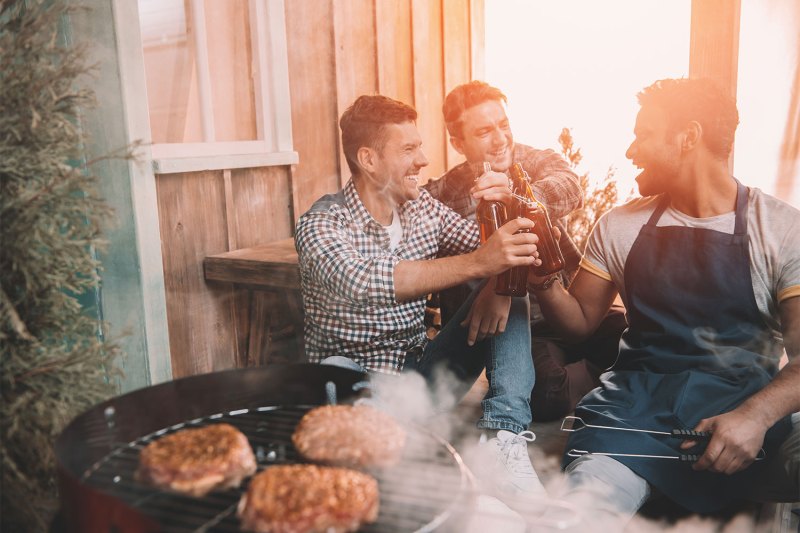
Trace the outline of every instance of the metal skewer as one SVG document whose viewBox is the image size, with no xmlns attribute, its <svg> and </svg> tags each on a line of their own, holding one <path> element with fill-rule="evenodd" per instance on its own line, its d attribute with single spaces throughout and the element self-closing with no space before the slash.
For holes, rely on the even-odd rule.
<svg viewBox="0 0 800 533">
<path fill-rule="evenodd" d="M 562 422 L 561 430 L 567 432 L 576 432 L 586 428 L 602 429 L 611 430 L 637 432 L 652 434 L 663 435 L 678 438 L 682 440 L 709 440 L 712 436 L 710 432 L 704 432 L 685 429 L 674 429 L 670 431 L 664 431 L 650 430 L 631 428 L 608 426 L 585 423 L 580 417 L 572 416 L 566 416 Z M 565 427 L 568 422 L 573 424 L 569 427 Z"/>
<path fill-rule="evenodd" d="M 599 452 L 591 452 L 584 450 L 572 449 L 567 452 L 568 457 L 580 457 L 584 455 L 599 455 L 636 458 L 661 459 L 665 459 L 678 460 L 682 462 L 697 462 L 702 454 L 682 454 L 674 456 L 670 455 L 631 454 L 627 453 Z M 759 461 L 765 459 L 765 452 L 762 447 L 754 461 Z"/>
<path fill-rule="evenodd" d="M 635 454 L 604 452 L 591 452 L 584 450 L 572 449 L 567 452 L 568 457 L 580 457 L 586 455 L 599 455 L 623 457 L 659 459 L 666 459 L 679 460 L 682 462 L 696 462 L 701 456 L 697 454 L 682 454 L 677 456 L 663 455 Z"/>
<path fill-rule="evenodd" d="M 661 431 L 588 424 L 579 417 L 573 416 L 566 416 L 562 422 L 561 431 L 576 432 L 587 428 L 635 432 L 667 436 L 685 440 L 694 440 L 707 441 L 711 439 L 712 433 L 685 429 L 674 429 L 670 431 Z M 592 452 L 584 450 L 572 449 L 566 453 L 571 457 L 578 457 L 589 454 L 625 457 L 679 460 L 683 462 L 696 462 L 703 454 L 682 454 L 674 456 L 667 456 L 643 454 L 637 454 L 606 452 Z M 757 454 L 756 461 L 763 460 L 766 454 L 762 447 Z M 566 428 L 567 422 L 571 422 L 571 426 Z"/>
</svg>

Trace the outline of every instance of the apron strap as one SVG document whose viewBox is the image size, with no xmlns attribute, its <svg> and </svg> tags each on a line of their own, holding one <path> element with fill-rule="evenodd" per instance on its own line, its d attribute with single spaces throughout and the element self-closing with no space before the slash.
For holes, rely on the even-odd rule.
<svg viewBox="0 0 800 533">
<path fill-rule="evenodd" d="M 741 236 L 746 235 L 748 226 L 747 217 L 747 205 L 749 194 L 749 188 L 745 186 L 734 177 L 733 178 L 737 185 L 737 194 L 735 212 L 735 219 L 734 236 Z M 655 226 L 662 215 L 670 203 L 670 198 L 668 194 L 664 194 L 661 200 L 646 224 L 648 226 Z"/>
<path fill-rule="evenodd" d="M 741 236 L 747 234 L 747 228 L 748 224 L 747 219 L 747 205 L 749 194 L 749 188 L 745 186 L 735 178 L 733 179 L 737 184 L 737 193 L 735 221 L 734 235 Z"/>
<path fill-rule="evenodd" d="M 663 194 L 661 200 L 654 211 L 651 215 L 646 225 L 649 226 L 655 226 L 663 213 L 670 204 L 670 198 L 668 194 Z"/>
</svg>

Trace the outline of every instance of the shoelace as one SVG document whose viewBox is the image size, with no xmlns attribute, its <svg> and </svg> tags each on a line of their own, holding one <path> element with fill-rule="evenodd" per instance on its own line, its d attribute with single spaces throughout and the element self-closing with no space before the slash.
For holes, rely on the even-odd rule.
<svg viewBox="0 0 800 533">
<path fill-rule="evenodd" d="M 536 438 L 535 434 L 531 431 L 526 430 L 509 439 L 504 442 L 500 442 L 501 453 L 510 460 L 508 466 L 514 473 L 536 475 L 527 453 L 527 442 L 533 442 Z"/>
</svg>

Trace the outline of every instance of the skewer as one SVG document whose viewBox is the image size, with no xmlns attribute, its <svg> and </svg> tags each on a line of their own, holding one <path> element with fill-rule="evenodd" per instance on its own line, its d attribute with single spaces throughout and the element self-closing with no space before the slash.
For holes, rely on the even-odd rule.
<svg viewBox="0 0 800 533">
<path fill-rule="evenodd" d="M 591 452 L 584 450 L 572 449 L 567 452 L 568 457 L 580 457 L 584 455 L 600 455 L 622 457 L 658 459 L 663 459 L 678 460 L 682 462 L 694 462 L 698 461 L 702 454 L 682 454 L 674 456 L 670 455 L 633 454 L 627 453 L 601 452 Z M 765 452 L 762 447 L 754 461 L 759 461 L 765 459 Z"/>
<path fill-rule="evenodd" d="M 677 456 L 661 455 L 637 454 L 618 453 L 606 452 L 591 452 L 584 450 L 572 449 L 567 452 L 568 457 L 580 457 L 586 455 L 600 455 L 622 457 L 624 457 L 658 459 L 664 459 L 679 460 L 682 462 L 696 462 L 701 456 L 697 454 L 682 454 Z"/>
<path fill-rule="evenodd" d="M 602 429 L 622 431 L 627 431 L 661 435 L 673 437 L 683 440 L 709 440 L 712 436 L 710 432 L 706 432 L 683 429 L 674 429 L 670 431 L 663 431 L 618 427 L 590 424 L 585 423 L 580 417 L 572 416 L 566 416 L 562 422 L 561 431 L 570 432 L 576 432 L 586 428 Z M 570 427 L 565 427 L 568 421 L 573 423 Z"/>
</svg>

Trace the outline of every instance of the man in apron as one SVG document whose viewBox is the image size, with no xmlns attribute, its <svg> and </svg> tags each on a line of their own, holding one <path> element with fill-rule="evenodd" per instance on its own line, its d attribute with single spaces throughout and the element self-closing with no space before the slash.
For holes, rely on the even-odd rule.
<svg viewBox="0 0 800 533">
<path fill-rule="evenodd" d="M 587 425 L 571 434 L 564 459 L 568 488 L 565 496 L 588 506 L 598 518 L 606 512 L 628 519 L 656 491 L 695 513 L 712 513 L 755 493 L 789 501 L 800 500 L 800 319 L 800 212 L 787 204 L 738 182 L 727 169 L 738 116 L 734 100 L 709 80 L 660 80 L 641 92 L 633 140 L 626 154 L 641 171 L 636 179 L 642 197 L 609 211 L 594 229 L 578 274 L 567 293 L 555 279 L 528 278 L 546 317 L 563 335 L 580 338 L 591 333 L 619 293 L 627 310 L 629 327 L 622 336 L 618 360 L 601 378 L 601 385 L 582 399 L 574 413 Z M 711 432 L 710 440 L 682 440 L 669 434 L 674 429 Z M 790 361 L 778 370 L 784 347 Z"/>
</svg>

